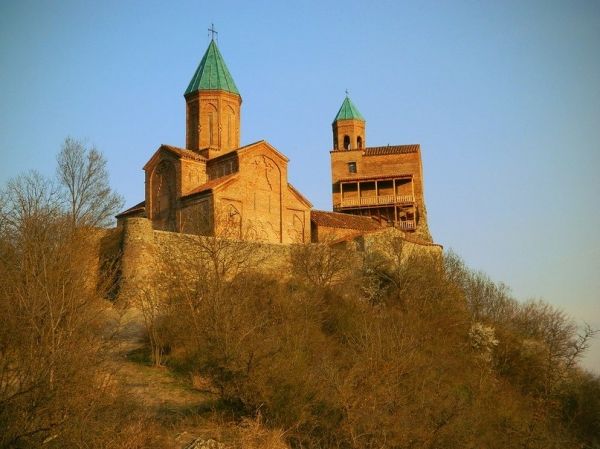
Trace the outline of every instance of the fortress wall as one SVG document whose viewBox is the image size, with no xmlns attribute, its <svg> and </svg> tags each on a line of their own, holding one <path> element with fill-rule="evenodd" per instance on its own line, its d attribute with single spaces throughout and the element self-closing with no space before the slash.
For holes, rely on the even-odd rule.
<svg viewBox="0 0 600 449">
<path fill-rule="evenodd" d="M 152 284 L 152 281 L 156 274 L 156 249 L 154 243 L 154 232 L 151 221 L 146 218 L 129 218 L 124 220 L 121 229 L 122 234 L 119 288 L 118 298 L 129 298 L 133 297 L 145 288 Z"/>
<path fill-rule="evenodd" d="M 342 239 L 347 239 L 358 236 L 362 233 L 355 229 L 332 227 L 320 225 L 318 226 L 314 226 L 311 231 L 314 235 L 311 236 L 315 239 L 314 242 L 318 242 L 327 243 Z"/>
<path fill-rule="evenodd" d="M 442 257 L 443 251 L 443 247 L 438 244 L 431 243 L 417 239 L 408 234 L 394 228 L 388 228 L 381 231 L 365 234 L 362 238 L 364 242 L 363 250 L 368 251 L 375 251 L 392 256 L 391 251 L 402 251 L 402 257 L 408 257 L 416 252 L 420 254 L 426 254 L 437 257 Z M 392 242 L 400 238 L 401 242 L 400 248 Z"/>
<path fill-rule="evenodd" d="M 94 252 L 97 256 L 96 263 L 89 271 L 95 273 L 93 277 L 96 288 L 102 292 L 106 292 L 108 297 L 113 298 L 117 296 L 120 285 L 122 236 L 124 236 L 120 227 L 99 230 L 94 235 L 92 243 Z"/>
<path fill-rule="evenodd" d="M 196 282 L 202 282 L 205 270 L 214 270 L 213 261 L 217 261 L 222 269 L 228 272 L 222 274 L 225 278 L 243 270 L 254 271 L 283 278 L 291 274 L 292 245 L 229 240 L 164 231 L 153 230 L 150 220 L 143 218 L 127 218 L 120 227 L 105 232 L 99 240 L 100 262 L 97 271 L 102 271 L 102 264 L 108 261 L 119 269 L 112 271 L 116 286 L 114 295 L 124 301 L 133 301 L 146 291 L 168 293 L 172 280 L 179 286 L 194 286 Z M 372 250 L 387 253 L 398 249 L 397 245 L 391 245 L 392 239 L 402 239 L 402 252 L 407 255 L 414 251 L 424 252 L 440 257 L 443 249 L 440 245 L 408 240 L 401 231 L 390 228 L 379 232 L 370 233 L 339 243 L 352 252 L 359 250 Z"/>
<path fill-rule="evenodd" d="M 287 245 L 229 240 L 164 231 L 153 230 L 150 220 L 143 218 L 131 218 L 123 221 L 123 225 L 117 229 L 121 234 L 121 255 L 119 267 L 119 297 L 125 300 L 132 300 L 145 291 L 168 288 L 168 284 L 175 280 L 179 286 L 182 279 L 191 285 L 200 279 L 206 270 L 214 270 L 214 260 L 231 275 L 243 269 L 278 275 L 290 272 L 290 253 L 291 247 Z"/>
<path fill-rule="evenodd" d="M 173 268 L 179 270 L 181 275 L 193 276 L 194 271 L 204 268 L 213 268 L 212 260 L 217 259 L 224 266 L 229 266 L 231 271 L 240 268 L 269 274 L 287 272 L 290 264 L 290 246 L 288 245 L 235 240 L 217 239 L 210 237 L 161 231 L 153 231 L 155 265 L 164 271 Z"/>
</svg>

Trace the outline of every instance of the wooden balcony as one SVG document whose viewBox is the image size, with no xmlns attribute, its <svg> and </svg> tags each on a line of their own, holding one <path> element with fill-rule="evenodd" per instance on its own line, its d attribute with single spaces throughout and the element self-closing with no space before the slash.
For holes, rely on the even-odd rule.
<svg viewBox="0 0 600 449">
<path fill-rule="evenodd" d="M 416 229 L 416 225 L 414 220 L 409 220 L 405 221 L 400 221 L 396 222 L 396 226 L 401 229 L 404 230 L 414 230 Z"/>
<path fill-rule="evenodd" d="M 410 204 L 414 203 L 414 195 L 381 195 L 379 196 L 368 196 L 357 198 L 348 198 L 342 199 L 341 203 L 335 204 L 334 209 L 352 208 L 384 205 L 405 204 Z"/>
</svg>

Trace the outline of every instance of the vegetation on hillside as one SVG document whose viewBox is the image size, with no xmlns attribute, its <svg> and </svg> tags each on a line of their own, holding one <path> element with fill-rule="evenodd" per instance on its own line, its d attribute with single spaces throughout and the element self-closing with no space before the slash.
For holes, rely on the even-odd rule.
<svg viewBox="0 0 600 449">
<path fill-rule="evenodd" d="M 89 227 L 91 213 L 78 214 L 82 207 L 64 207 L 75 197 L 34 173 L 13 180 L 1 192 L 0 217 L 0 448 L 129 448 L 168 447 L 163 434 L 182 428 L 183 423 L 200 423 L 206 438 L 216 437 L 237 448 L 279 448 L 286 444 L 295 448 L 600 448 L 600 379 L 577 366 L 594 333 L 591 328 L 578 328 L 564 313 L 540 301 L 521 303 L 512 298 L 508 289 L 469 269 L 452 252 L 440 257 L 407 251 L 401 239 L 390 238 L 386 245 L 393 258 L 372 249 L 359 253 L 325 245 L 294 246 L 291 272 L 269 275 L 251 262 L 249 245 L 234 240 L 204 240 L 199 249 L 209 257 L 190 260 L 170 260 L 168 273 L 189 273 L 158 280 L 136 299 L 147 333 L 147 351 L 158 372 L 168 372 L 180 379 L 200 379 L 214 399 L 162 416 L 134 400 L 133 393 L 117 381 L 114 351 L 119 330 L 118 306 L 103 298 L 109 286 L 90 276 L 90 260 L 95 257 Z"/>
<path fill-rule="evenodd" d="M 234 416 L 261 416 L 267 426 L 284 429 L 287 441 L 294 447 L 395 448 L 539 448 L 598 447 L 600 431 L 600 380 L 576 366 L 594 332 L 587 327 L 579 330 L 565 314 L 540 301 L 520 303 L 511 298 L 508 289 L 465 267 L 456 255 L 449 253 L 443 257 L 407 251 L 399 238 L 386 242 L 397 258 L 368 251 L 358 260 L 345 250 L 322 245 L 298 246 L 293 251 L 294 270 L 284 279 L 267 276 L 248 267 L 226 281 L 213 282 L 216 274 L 209 266 L 198 266 L 194 288 L 180 278 L 172 279 L 157 324 L 161 329 L 167 365 L 174 369 L 209 376 Z"/>
</svg>

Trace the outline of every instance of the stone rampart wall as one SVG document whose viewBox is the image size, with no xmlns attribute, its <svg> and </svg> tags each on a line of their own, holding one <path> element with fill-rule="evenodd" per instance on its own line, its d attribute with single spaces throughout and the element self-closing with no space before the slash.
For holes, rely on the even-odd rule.
<svg viewBox="0 0 600 449">
<path fill-rule="evenodd" d="M 192 284 L 202 279 L 208 270 L 212 276 L 215 272 L 224 277 L 232 275 L 242 270 L 249 270 L 277 274 L 290 272 L 290 245 L 238 241 L 171 232 L 153 230 L 150 221 L 144 218 L 133 218 L 124 221 L 121 231 L 122 235 L 122 244 L 120 270 L 120 298 L 131 298 L 148 289 L 167 288 L 170 281 L 177 281 L 179 285 L 188 282 Z"/>
<path fill-rule="evenodd" d="M 131 300 L 146 291 L 159 291 L 168 290 L 170 281 L 176 281 L 179 286 L 189 283 L 190 287 L 210 276 L 218 275 L 226 278 L 242 271 L 254 271 L 283 278 L 289 276 L 292 271 L 291 264 L 293 245 L 238 241 L 170 232 L 153 230 L 150 220 L 143 218 L 130 218 L 123 221 L 121 226 L 99 234 L 99 272 L 108 267 L 114 283 L 113 295 L 125 301 Z M 348 241 L 346 248 L 352 251 L 359 250 L 372 250 L 382 252 L 393 250 L 389 239 L 403 239 L 403 232 L 392 229 L 381 232 L 366 234 L 355 241 Z M 425 245 L 405 240 L 402 249 L 408 253 L 415 251 L 441 255 L 442 250 L 441 246 L 432 244 Z"/>
</svg>

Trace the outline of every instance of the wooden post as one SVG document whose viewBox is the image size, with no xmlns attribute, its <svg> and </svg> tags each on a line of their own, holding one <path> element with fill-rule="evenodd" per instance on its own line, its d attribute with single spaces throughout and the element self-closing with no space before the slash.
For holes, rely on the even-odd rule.
<svg viewBox="0 0 600 449">
<path fill-rule="evenodd" d="M 343 182 L 340 182 L 340 198 L 339 207 L 341 208 L 343 205 Z"/>
</svg>

